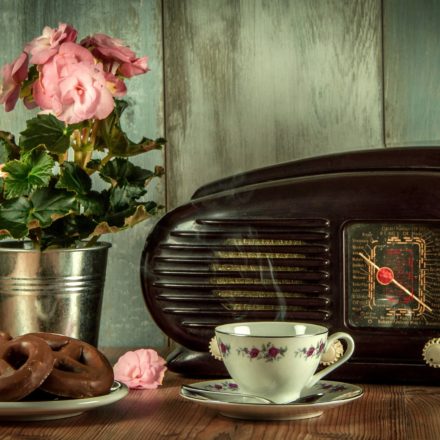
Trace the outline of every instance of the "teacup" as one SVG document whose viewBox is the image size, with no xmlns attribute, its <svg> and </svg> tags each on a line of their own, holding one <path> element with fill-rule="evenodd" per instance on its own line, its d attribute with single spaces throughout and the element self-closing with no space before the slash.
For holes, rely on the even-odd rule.
<svg viewBox="0 0 440 440">
<path fill-rule="evenodd" d="M 255 395 L 268 399 L 276 403 L 284 403 L 291 402 L 299 398 L 302 391 L 310 387 L 348 360 L 354 351 L 354 342 L 351 336 L 344 332 L 337 332 L 328 337 L 328 328 L 319 325 L 295 322 L 244 322 L 220 325 L 216 327 L 215 331 L 217 343 L 224 363 L 232 379 L 236 382 L 243 393 Z M 316 373 L 322 354 L 338 339 L 344 340 L 347 346 L 344 354 L 332 364 Z"/>
</svg>

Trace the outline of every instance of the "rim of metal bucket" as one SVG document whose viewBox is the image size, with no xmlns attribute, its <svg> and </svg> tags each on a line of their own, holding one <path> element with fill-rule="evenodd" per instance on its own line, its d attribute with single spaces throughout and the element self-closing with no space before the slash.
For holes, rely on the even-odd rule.
<svg viewBox="0 0 440 440">
<path fill-rule="evenodd" d="M 0 241 L 0 250 L 8 252 L 34 252 L 39 250 L 32 248 L 32 241 Z M 84 246 L 72 248 L 52 248 L 46 249 L 42 252 L 48 253 L 49 252 L 76 252 L 82 250 L 96 250 L 104 248 L 109 248 L 113 245 L 111 243 L 103 241 L 104 242 L 98 242 L 92 246 L 87 246 L 87 242 L 84 242 Z"/>
</svg>

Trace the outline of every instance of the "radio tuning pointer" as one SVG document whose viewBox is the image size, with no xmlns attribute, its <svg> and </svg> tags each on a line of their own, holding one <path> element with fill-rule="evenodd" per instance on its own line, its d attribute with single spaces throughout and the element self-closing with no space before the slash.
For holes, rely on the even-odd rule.
<svg viewBox="0 0 440 440">
<path fill-rule="evenodd" d="M 384 285 L 388 285 L 388 284 L 392 283 L 402 290 L 406 294 L 408 295 L 429 311 L 432 312 L 432 309 L 425 303 L 416 296 L 394 278 L 394 274 L 391 268 L 385 267 L 380 267 L 373 262 L 370 258 L 361 253 L 359 254 L 366 262 L 377 270 L 377 278 L 379 282 Z"/>
</svg>

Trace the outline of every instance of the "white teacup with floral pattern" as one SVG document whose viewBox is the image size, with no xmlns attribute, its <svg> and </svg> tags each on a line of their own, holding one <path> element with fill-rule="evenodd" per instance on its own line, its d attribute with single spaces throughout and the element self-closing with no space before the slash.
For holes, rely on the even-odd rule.
<svg viewBox="0 0 440 440">
<path fill-rule="evenodd" d="M 232 379 L 236 382 L 243 393 L 260 396 L 280 404 L 296 400 L 304 389 L 311 387 L 318 381 L 348 360 L 354 351 L 354 341 L 348 333 L 338 332 L 328 336 L 328 329 L 322 326 L 308 323 L 288 322 L 244 322 L 219 325 L 215 330 L 217 343 L 224 363 Z M 344 340 L 347 346 L 344 355 L 334 363 L 316 373 L 322 355 L 329 346 L 338 339 Z"/>
</svg>

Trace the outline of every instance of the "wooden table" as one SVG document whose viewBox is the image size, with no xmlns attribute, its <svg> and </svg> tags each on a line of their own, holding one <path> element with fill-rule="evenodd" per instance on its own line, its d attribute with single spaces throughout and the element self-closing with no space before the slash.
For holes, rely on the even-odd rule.
<svg viewBox="0 0 440 440">
<path fill-rule="evenodd" d="M 155 390 L 132 390 L 123 400 L 108 406 L 95 409 L 78 416 L 59 420 L 35 422 L 0 422 L 0 439 L 45 440 L 99 440 L 174 439 L 178 440 L 195 439 L 209 440 L 250 439 L 286 440 L 291 439 L 369 439 L 440 440 L 440 388 L 434 387 L 377 385 L 363 385 L 365 392 L 364 396 L 353 402 L 326 412 L 318 418 L 294 421 L 259 422 L 230 419 L 179 397 L 180 384 L 198 381 L 179 376 L 173 373 L 167 373 L 163 386 Z"/>
</svg>

